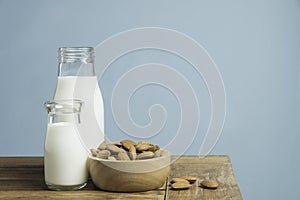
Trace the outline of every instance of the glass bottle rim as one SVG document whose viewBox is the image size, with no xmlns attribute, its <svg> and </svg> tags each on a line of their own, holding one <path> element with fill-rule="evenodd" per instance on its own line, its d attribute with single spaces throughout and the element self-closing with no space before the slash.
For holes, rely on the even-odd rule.
<svg viewBox="0 0 300 200">
<path fill-rule="evenodd" d="M 64 51 L 70 51 L 77 52 L 79 51 L 92 52 L 94 51 L 94 48 L 93 47 L 83 46 L 79 46 L 75 47 L 59 47 L 59 52 Z"/>
<path fill-rule="evenodd" d="M 82 62 L 89 63 L 93 63 L 94 61 L 94 49 L 93 47 L 89 47 L 84 46 L 80 47 L 60 47 L 58 50 L 58 59 L 60 63 L 64 63 L 73 62 L 77 60 L 81 60 Z"/>
<path fill-rule="evenodd" d="M 44 105 L 48 113 L 62 113 L 66 114 L 71 113 L 77 113 L 81 112 L 81 109 L 84 103 L 84 102 L 78 99 L 64 99 L 60 100 L 50 100 L 44 103 Z"/>
</svg>

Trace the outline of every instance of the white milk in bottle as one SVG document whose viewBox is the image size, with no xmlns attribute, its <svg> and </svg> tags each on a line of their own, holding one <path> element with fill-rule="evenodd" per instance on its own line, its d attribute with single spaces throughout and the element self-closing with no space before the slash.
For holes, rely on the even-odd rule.
<svg viewBox="0 0 300 200">
<path fill-rule="evenodd" d="M 52 100 L 45 103 L 45 106 L 48 112 L 48 126 L 45 140 L 44 159 L 44 166 L 45 182 L 49 189 L 56 190 L 75 190 L 80 189 L 86 185 L 88 179 L 87 158 L 88 151 L 83 145 L 78 133 L 78 128 L 80 125 L 80 114 L 82 103 L 80 100 Z"/>
<path fill-rule="evenodd" d="M 81 124 L 79 133 L 87 149 L 96 148 L 104 139 L 104 114 L 103 101 L 97 78 L 95 75 L 94 64 L 94 49 L 91 47 L 64 47 L 59 49 L 59 69 L 57 85 L 54 97 L 55 100 L 64 99 L 78 99 L 84 101 L 84 108 L 81 113 Z"/>
</svg>

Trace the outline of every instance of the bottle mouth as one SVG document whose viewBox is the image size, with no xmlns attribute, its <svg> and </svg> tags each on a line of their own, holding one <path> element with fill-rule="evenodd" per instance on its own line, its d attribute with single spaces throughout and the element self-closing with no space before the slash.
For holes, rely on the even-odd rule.
<svg viewBox="0 0 300 200">
<path fill-rule="evenodd" d="M 58 59 L 60 63 L 73 62 L 77 60 L 81 60 L 82 62 L 89 63 L 93 63 L 94 61 L 94 48 L 92 47 L 60 47 L 58 50 Z"/>
<path fill-rule="evenodd" d="M 83 101 L 76 99 L 69 99 L 71 100 L 65 99 L 67 100 L 52 100 L 45 102 L 45 104 L 44 105 L 48 113 L 59 113 L 63 114 L 80 113 L 81 111 L 81 109 L 83 105 Z"/>
</svg>

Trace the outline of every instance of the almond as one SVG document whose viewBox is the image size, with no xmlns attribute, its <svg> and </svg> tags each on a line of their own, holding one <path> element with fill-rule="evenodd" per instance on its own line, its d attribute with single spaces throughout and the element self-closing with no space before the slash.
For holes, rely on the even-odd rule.
<svg viewBox="0 0 300 200">
<path fill-rule="evenodd" d="M 188 182 L 192 184 L 193 183 L 197 181 L 197 178 L 192 176 L 182 176 L 179 178 L 187 180 Z"/>
<path fill-rule="evenodd" d="M 130 146 L 134 146 L 135 145 L 134 141 L 133 143 L 128 140 L 124 140 L 122 141 L 121 142 L 121 143 L 124 149 L 129 150 Z"/>
<path fill-rule="evenodd" d="M 130 160 L 130 159 L 126 152 L 121 152 L 119 153 L 118 154 L 118 158 L 117 156 L 118 160 Z"/>
<path fill-rule="evenodd" d="M 112 144 L 118 147 L 121 147 L 123 145 L 119 142 L 113 142 L 109 143 Z"/>
<path fill-rule="evenodd" d="M 184 182 L 176 182 L 171 185 L 172 189 L 177 190 L 187 189 L 191 187 L 192 187 L 192 185 L 188 183 Z"/>
<path fill-rule="evenodd" d="M 104 140 L 98 147 L 99 150 L 105 150 L 106 148 L 106 142 Z"/>
<path fill-rule="evenodd" d="M 132 145 L 130 145 L 129 148 L 129 155 L 131 159 L 131 160 L 135 160 L 137 157 L 136 150 L 134 146 Z"/>
<path fill-rule="evenodd" d="M 93 156 L 97 156 L 97 155 L 99 152 L 99 150 L 91 149 L 91 152 Z"/>
<path fill-rule="evenodd" d="M 170 183 L 174 183 L 179 182 L 189 183 L 190 182 L 186 180 L 181 178 L 172 178 L 170 182 Z"/>
<path fill-rule="evenodd" d="M 201 182 L 200 185 L 205 188 L 210 189 L 216 189 L 218 186 L 219 185 L 217 181 L 211 180 L 205 180 Z"/>
<path fill-rule="evenodd" d="M 110 155 L 111 154 L 110 151 L 106 150 L 101 150 L 103 151 L 99 151 L 96 156 L 96 157 L 104 159 L 107 159 Z"/>
<path fill-rule="evenodd" d="M 110 156 L 109 155 L 108 160 L 112 160 L 113 161 L 117 160 L 114 156 Z"/>
<path fill-rule="evenodd" d="M 121 152 L 125 152 L 125 150 L 118 147 L 112 144 L 107 144 L 106 147 L 107 151 L 108 150 L 113 154 L 117 154 Z"/>
<path fill-rule="evenodd" d="M 137 159 L 146 159 L 153 158 L 154 154 L 154 153 L 150 151 L 146 151 L 137 155 Z"/>
<path fill-rule="evenodd" d="M 149 146 L 150 146 L 148 150 L 154 152 L 160 149 L 161 148 L 157 145 L 149 144 Z"/>
<path fill-rule="evenodd" d="M 123 143 L 128 143 L 132 145 L 136 145 L 137 144 L 133 141 L 128 139 L 127 140 L 123 140 L 120 142 L 123 146 Z"/>
<path fill-rule="evenodd" d="M 151 149 L 151 144 L 147 142 L 139 142 L 135 147 L 137 151 L 141 152 L 149 150 L 150 147 Z"/>
</svg>

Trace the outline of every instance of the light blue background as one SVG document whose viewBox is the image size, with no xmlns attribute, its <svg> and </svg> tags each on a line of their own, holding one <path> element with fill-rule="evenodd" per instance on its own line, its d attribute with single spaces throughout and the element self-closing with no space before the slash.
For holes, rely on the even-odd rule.
<svg viewBox="0 0 300 200">
<path fill-rule="evenodd" d="M 136 27 L 154 26 L 174 29 L 189 35 L 205 47 L 220 69 L 225 84 L 227 95 L 227 116 L 223 132 L 212 154 L 225 154 L 230 155 L 238 183 L 245 199 L 300 199 L 300 191 L 297 187 L 300 181 L 299 130 L 300 44 L 300 0 L 263 0 L 241 1 L 235 0 L 219 1 L 215 0 L 205 1 L 176 1 L 172 0 L 158 1 L 32 1 L 0 0 L 0 46 L 1 72 L 0 87 L 1 119 L 0 156 L 31 155 L 42 156 L 47 119 L 43 104 L 46 100 L 51 99 L 56 85 L 57 63 L 57 49 L 61 46 L 96 45 L 111 35 Z M 195 76 L 189 65 L 172 55 L 145 51 L 123 57 L 112 65 L 100 81 L 106 107 L 106 131 L 113 140 L 124 137 L 113 121 L 109 105 L 111 92 L 114 83 L 123 72 L 138 64 L 155 61 L 167 64 L 182 72 L 196 89 L 201 100 L 202 116 L 209 115 L 209 101 L 201 78 Z M 176 130 L 176 99 L 162 88 L 151 86 L 136 94 L 130 106 L 133 116 L 139 124 L 147 123 L 145 112 L 152 103 L 162 101 L 170 113 L 170 122 L 159 140 L 163 144 L 172 136 L 165 133 Z M 186 154 L 197 154 L 207 125 L 200 128 L 199 134 Z M 203 125 L 208 121 L 209 117 L 203 117 Z"/>
</svg>

